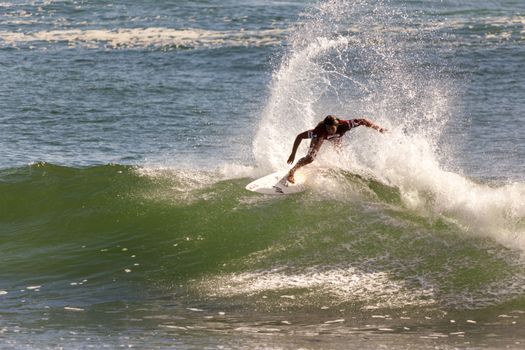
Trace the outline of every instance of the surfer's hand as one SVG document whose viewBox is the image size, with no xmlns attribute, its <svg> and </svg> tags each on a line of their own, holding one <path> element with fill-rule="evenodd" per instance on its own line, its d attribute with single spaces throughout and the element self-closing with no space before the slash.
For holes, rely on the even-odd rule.
<svg viewBox="0 0 525 350">
<path fill-rule="evenodd" d="M 287 161 L 288 164 L 292 164 L 294 161 L 295 155 L 293 154 L 291 154 Z"/>
<path fill-rule="evenodd" d="M 388 131 L 387 129 L 383 128 L 379 128 L 379 130 L 377 130 L 381 133 L 384 133 Z"/>
</svg>

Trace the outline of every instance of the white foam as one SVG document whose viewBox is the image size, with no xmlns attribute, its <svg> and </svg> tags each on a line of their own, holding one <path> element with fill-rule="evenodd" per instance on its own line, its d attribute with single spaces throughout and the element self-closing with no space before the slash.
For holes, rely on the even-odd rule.
<svg viewBox="0 0 525 350">
<path fill-rule="evenodd" d="M 192 203 L 198 200 L 212 200 L 221 195 L 221 191 L 209 191 L 207 189 L 222 181 L 230 180 L 249 177 L 258 177 L 261 171 L 253 166 L 247 166 L 235 164 L 223 164 L 211 169 L 205 169 L 189 165 L 185 166 L 181 164 L 175 165 L 152 165 L 148 165 L 135 168 L 135 172 L 140 176 L 146 177 L 156 184 L 154 187 L 141 190 L 138 194 L 143 198 L 151 201 L 171 203 L 176 205 Z"/>
<path fill-rule="evenodd" d="M 386 272 L 364 272 L 352 267 L 333 267 L 329 269 L 318 267 L 312 267 L 301 273 L 288 273 L 278 270 L 247 272 L 236 274 L 229 274 L 205 279 L 198 284 L 198 288 L 206 294 L 223 297 L 233 297 L 241 295 L 253 295 L 271 291 L 298 289 L 307 289 L 311 292 L 315 292 L 329 295 L 335 303 L 339 303 L 351 300 L 357 303 L 362 302 L 371 307 L 403 308 L 409 305 L 431 305 L 435 303 L 432 291 L 414 288 L 406 285 L 401 281 L 391 280 Z"/>
<path fill-rule="evenodd" d="M 440 29 L 452 29 L 456 30 L 465 28 L 466 27 L 471 29 L 474 25 L 488 27 L 504 28 L 515 27 L 525 27 L 525 16 L 521 15 L 508 16 L 506 15 L 502 15 L 500 16 L 493 16 L 481 18 L 476 18 L 474 23 L 471 18 L 449 18 L 445 19 L 440 23 L 438 25 Z"/>
<path fill-rule="evenodd" d="M 64 307 L 64 310 L 69 311 L 77 312 L 81 312 L 85 311 L 85 309 L 76 307 Z"/>
<path fill-rule="evenodd" d="M 378 177 L 400 189 L 403 200 L 408 207 L 456 219 L 458 224 L 471 233 L 487 235 L 510 248 L 518 248 L 525 252 L 525 229 L 523 222 L 525 215 L 525 184 L 516 182 L 498 186 L 492 186 L 474 182 L 459 174 L 444 170 L 436 156 L 434 149 L 422 135 L 409 136 L 399 133 L 393 133 L 387 138 L 375 140 L 375 146 L 367 145 L 378 150 L 366 160 L 352 160 L 367 168 Z M 351 170 L 351 162 L 342 163 Z"/>
<path fill-rule="evenodd" d="M 135 168 L 135 172 L 140 176 L 144 176 L 156 180 L 168 180 L 174 183 L 174 189 L 178 191 L 185 192 L 207 187 L 220 181 L 228 180 L 247 177 L 253 177 L 261 174 L 261 170 L 255 167 L 231 163 L 218 165 L 214 168 L 206 169 L 193 166 L 190 164 L 186 166 L 181 164 L 173 165 L 159 165 L 151 164 Z"/>
<path fill-rule="evenodd" d="M 218 31 L 199 29 L 176 29 L 160 27 L 151 27 L 149 28 L 127 28 L 105 29 L 62 29 L 31 32 L 20 32 L 0 31 L 0 45 L 9 46 L 16 46 L 22 44 L 34 44 L 40 42 L 53 43 L 66 42 L 70 45 L 79 45 L 96 48 L 102 45 L 108 48 L 134 48 L 157 47 L 190 47 L 194 48 L 203 47 L 253 46 L 279 45 L 285 32 L 286 31 L 279 29 L 232 31 Z"/>
</svg>

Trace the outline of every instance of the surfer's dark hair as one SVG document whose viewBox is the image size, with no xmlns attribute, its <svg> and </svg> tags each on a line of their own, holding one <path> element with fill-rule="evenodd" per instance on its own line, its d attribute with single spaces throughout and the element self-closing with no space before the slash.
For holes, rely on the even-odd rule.
<svg viewBox="0 0 525 350">
<path fill-rule="evenodd" d="M 316 127 L 319 127 L 324 126 L 325 128 L 332 127 L 337 127 L 339 124 L 339 119 L 333 115 L 327 115 L 323 120 L 318 123 Z"/>
<path fill-rule="evenodd" d="M 337 126 L 339 123 L 339 119 L 332 115 L 327 115 L 329 116 L 326 116 L 323 122 L 324 125 L 327 126 Z"/>
</svg>

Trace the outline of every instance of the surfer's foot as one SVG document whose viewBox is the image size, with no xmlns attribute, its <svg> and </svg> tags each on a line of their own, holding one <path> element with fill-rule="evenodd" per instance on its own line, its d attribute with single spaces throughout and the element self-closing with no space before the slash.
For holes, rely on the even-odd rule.
<svg viewBox="0 0 525 350">
<path fill-rule="evenodd" d="M 293 184 L 294 183 L 295 183 L 294 175 L 293 173 L 289 173 L 287 177 L 287 181 Z"/>
</svg>

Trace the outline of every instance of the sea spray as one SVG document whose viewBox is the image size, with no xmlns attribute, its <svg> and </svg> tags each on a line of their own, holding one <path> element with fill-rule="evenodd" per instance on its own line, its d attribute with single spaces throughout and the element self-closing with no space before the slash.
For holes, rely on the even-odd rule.
<svg viewBox="0 0 525 350">
<path fill-rule="evenodd" d="M 439 26 L 432 23 L 421 25 L 398 5 L 388 1 L 355 1 L 335 0 L 320 3 L 304 13 L 290 34 L 286 53 L 273 75 L 268 102 L 263 112 L 253 147 L 258 166 L 270 170 L 283 169 L 296 134 L 311 128 L 327 114 L 335 114 L 345 118 L 366 117 L 388 129 L 387 133 L 382 135 L 363 127 L 351 131 L 346 137 L 341 150 L 324 145 L 315 163 L 309 166 L 337 168 L 374 178 L 399 189 L 404 204 L 409 208 L 431 216 L 440 215 L 457 222 L 467 232 L 489 236 L 508 247 L 525 251 L 525 228 L 523 222 L 525 215 L 525 184 L 515 183 L 496 187 L 474 182 L 458 173 L 447 171 L 445 165 L 454 163 L 447 151 L 454 141 L 443 136 L 447 128 L 457 123 L 463 112 L 451 108 L 461 96 L 453 78 L 444 73 L 445 63 L 434 47 L 427 44 L 442 39 L 434 29 Z M 304 154 L 307 142 L 303 142 L 296 159 Z"/>
<path fill-rule="evenodd" d="M 281 167 L 286 159 L 295 135 L 299 132 L 313 127 L 325 114 L 335 114 L 351 118 L 366 116 L 388 127 L 412 131 L 416 126 L 418 132 L 429 134 L 428 141 L 434 142 L 449 118 L 445 90 L 451 90 L 441 79 L 434 69 L 423 69 L 427 53 L 423 46 L 424 39 L 431 34 L 417 32 L 415 23 L 399 9 L 384 1 L 328 1 L 321 4 L 304 14 L 290 35 L 288 50 L 281 64 L 275 72 L 268 103 L 263 113 L 254 146 L 255 157 L 260 165 L 273 168 Z"/>
</svg>

